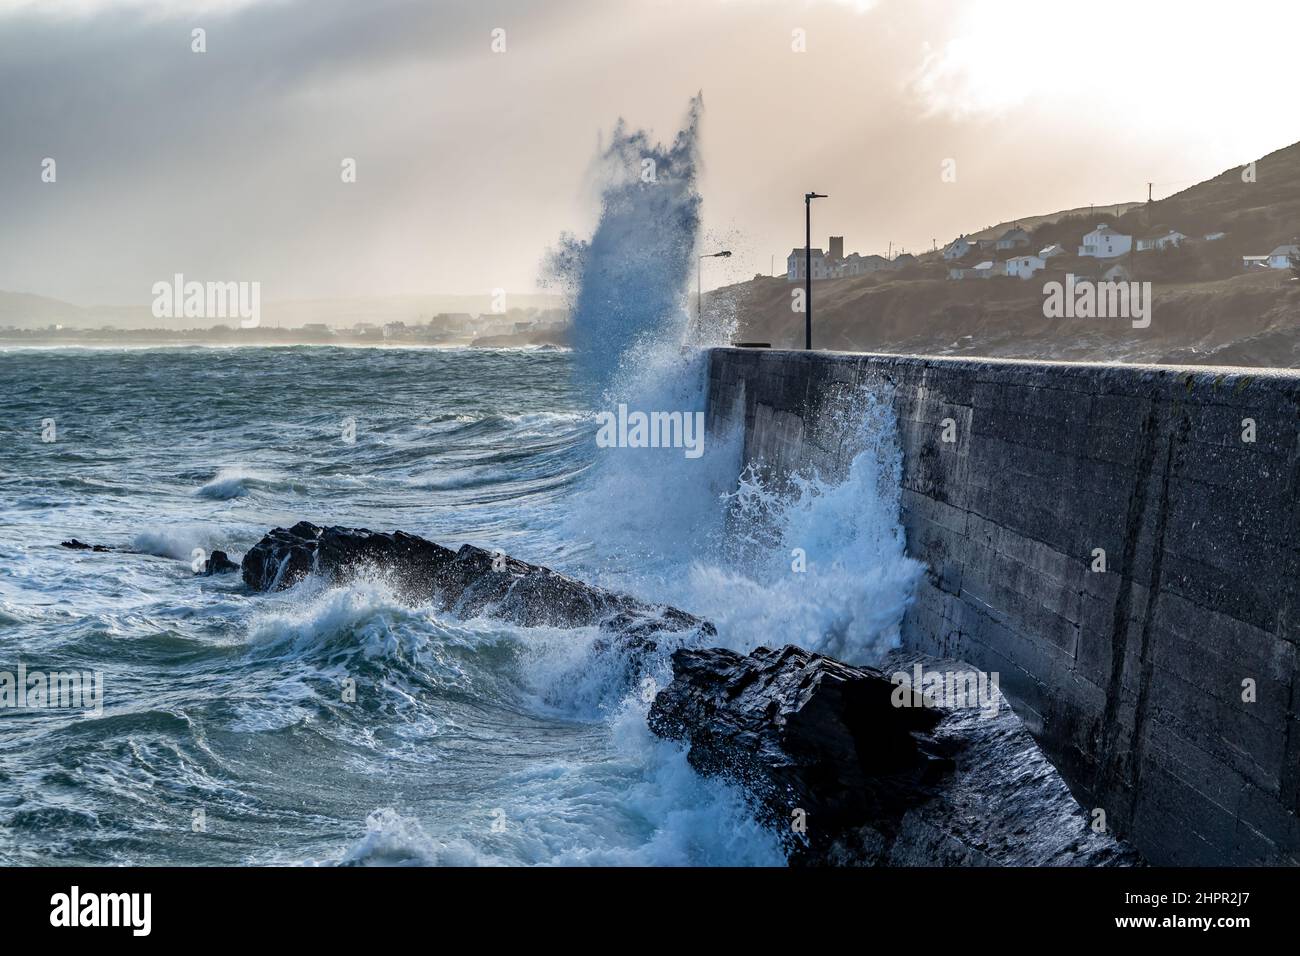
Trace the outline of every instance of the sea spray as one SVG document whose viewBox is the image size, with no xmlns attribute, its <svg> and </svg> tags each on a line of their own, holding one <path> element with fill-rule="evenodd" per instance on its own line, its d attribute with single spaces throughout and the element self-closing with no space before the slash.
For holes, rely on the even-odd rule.
<svg viewBox="0 0 1300 956">
<path fill-rule="evenodd" d="M 688 289 L 694 276 L 701 205 L 697 186 L 702 98 L 691 100 L 684 125 L 668 146 L 655 144 L 650 133 L 618 124 L 592 172 L 600 195 L 600 219 L 589 242 L 566 235 L 550 258 L 550 269 L 572 298 L 575 385 L 598 418 L 624 407 L 632 414 L 670 416 L 701 420 L 705 409 L 705 355 L 698 346 L 725 343 L 728 330 L 716 324 L 698 327 L 690 315 Z M 733 487 L 738 465 L 735 443 L 727 436 L 709 435 L 689 458 L 674 448 L 599 447 L 599 431 L 592 428 L 593 467 L 570 509 L 569 533 L 592 544 L 588 573 L 620 579 L 635 568 L 639 587 L 653 590 L 663 579 L 666 564 L 676 565 L 665 573 L 673 577 L 721 531 L 720 495 Z"/>
<path fill-rule="evenodd" d="M 874 663 L 899 641 L 899 627 L 924 566 L 905 555 L 905 537 L 899 522 L 902 464 L 892 406 L 886 397 L 862 390 L 837 407 L 824 409 L 826 429 L 838 432 L 841 456 L 848 463 L 842 475 L 823 475 L 813 471 L 798 472 L 781 481 L 753 462 L 746 467 L 727 499 L 727 529 L 720 552 L 692 562 L 682 602 L 716 623 L 724 643 L 740 651 L 791 643 L 853 663 Z"/>
<path fill-rule="evenodd" d="M 600 218 L 589 241 L 565 234 L 549 256 L 548 271 L 571 298 L 575 375 L 578 386 L 592 401 L 610 400 L 609 389 L 624 393 L 636 380 L 636 371 L 626 361 L 638 346 L 654 349 L 680 345 L 688 325 L 687 283 L 693 273 L 701 200 L 696 187 L 702 96 L 690 101 L 686 121 L 669 146 L 654 143 L 648 131 L 630 129 L 622 120 L 616 125 L 607 148 L 597 158 L 592 179 L 600 193 Z"/>
<path fill-rule="evenodd" d="M 742 437 L 735 429 L 709 431 L 700 455 L 688 458 L 670 448 L 630 447 L 593 438 L 592 465 L 575 494 L 566 530 L 576 539 L 590 542 L 584 575 L 701 613 L 720 627 L 720 642 L 745 651 L 759 644 L 795 643 L 854 662 L 869 662 L 897 643 L 899 626 L 922 568 L 907 557 L 899 516 L 900 459 L 892 407 L 867 391 L 823 413 L 827 427 L 840 432 L 845 466 L 834 476 L 805 470 L 779 482 L 742 461 Z M 695 324 L 687 310 L 702 204 L 695 187 L 702 102 L 697 97 L 671 147 L 653 146 L 649 134 L 619 124 L 596 169 L 601 190 L 601 218 L 589 243 L 567 237 L 551 261 L 573 292 L 575 374 L 599 424 L 620 413 L 702 415 L 706 410 L 707 346 L 726 344 L 731 323 Z M 649 159 L 656 175 L 652 183 L 638 176 Z"/>
</svg>

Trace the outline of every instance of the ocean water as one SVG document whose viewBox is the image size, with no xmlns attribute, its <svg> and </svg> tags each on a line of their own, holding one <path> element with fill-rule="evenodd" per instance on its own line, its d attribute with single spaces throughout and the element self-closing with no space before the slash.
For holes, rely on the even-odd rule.
<svg viewBox="0 0 1300 956">
<path fill-rule="evenodd" d="M 793 643 L 866 663 L 894 644 L 921 567 L 906 556 L 898 515 L 899 458 L 889 403 L 868 395 L 845 427 L 855 453 L 846 477 L 835 485 L 812 473 L 774 489 L 741 461 L 738 435 L 710 434 L 698 459 L 680 448 L 598 448 L 596 414 L 624 403 L 636 411 L 703 411 L 706 346 L 727 341 L 728 321 L 697 327 L 686 301 L 697 241 L 699 197 L 694 189 L 699 102 L 668 147 L 619 125 L 592 173 L 602 216 L 591 240 L 561 239 L 549 269 L 573 302 L 576 351 L 287 348 L 0 351 L 0 673 L 101 672 L 102 709 L 0 708 L 0 864 L 782 865 L 779 841 L 755 823 L 743 792 L 692 772 L 679 745 L 653 738 L 644 721 L 655 691 L 672 678 L 667 652 L 641 660 L 638 673 L 591 630 L 528 629 L 403 605 L 377 581 L 332 588 L 311 577 L 280 594 L 249 593 L 237 575 L 195 576 L 196 549 L 241 555 L 269 529 L 301 520 L 416 533 L 452 547 L 469 542 L 708 617 L 719 628 L 717 643 L 740 650 Z M 101 553 L 60 548 L 70 537 L 123 550 Z M 644 156 L 656 158 L 657 182 L 639 180 Z"/>
<path fill-rule="evenodd" d="M 269 528 L 302 520 L 414 532 L 450 545 L 473 542 L 712 617 L 730 647 L 792 641 L 864 660 L 891 642 L 915 574 L 888 515 L 867 488 L 896 465 L 874 449 L 859 458 L 871 479 L 774 497 L 740 477 L 735 449 L 718 440 L 696 461 L 677 450 L 597 449 L 592 409 L 576 402 L 568 352 L 301 348 L 0 352 L 0 399 L 6 409 L 0 482 L 0 670 L 91 670 L 104 674 L 102 714 L 65 710 L 0 711 L 0 863 L 780 864 L 777 842 L 753 822 L 741 793 L 691 772 L 680 748 L 648 734 L 644 680 L 629 684 L 587 631 L 525 629 L 404 606 L 376 582 L 329 590 L 313 579 L 275 595 L 247 593 L 237 574 L 197 577 L 189 565 L 195 548 L 242 554 Z M 756 500 L 778 517 L 766 546 L 738 548 L 721 520 L 728 507 L 752 508 Z M 785 570 L 786 547 L 797 540 L 832 574 L 796 577 Z M 58 546 L 70 536 L 135 552 L 79 553 Z M 700 359 L 678 353 L 681 381 L 699 382 Z M 672 676 L 666 660 L 651 660 L 644 677 L 662 684 Z M 55 420 L 56 441 L 41 440 L 45 419 Z M 355 703 L 342 700 L 349 677 L 357 687 Z M 355 420 L 355 441 L 343 440 L 347 418 Z M 740 487 L 747 503 L 723 497 Z"/>
</svg>

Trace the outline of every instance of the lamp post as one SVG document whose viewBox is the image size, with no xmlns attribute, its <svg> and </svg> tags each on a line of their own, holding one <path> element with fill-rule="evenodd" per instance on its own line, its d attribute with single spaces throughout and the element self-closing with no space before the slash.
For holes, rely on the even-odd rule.
<svg viewBox="0 0 1300 956">
<path fill-rule="evenodd" d="M 703 258 L 712 258 L 717 257 L 728 258 L 733 254 L 728 249 L 711 254 L 700 255 L 697 260 L 697 329 L 702 326 L 702 262 Z"/>
<path fill-rule="evenodd" d="M 812 285 L 811 262 L 811 200 L 818 198 L 829 198 L 823 194 L 818 194 L 814 191 L 805 194 L 806 217 L 805 274 L 805 284 L 806 350 L 812 350 Z"/>
</svg>

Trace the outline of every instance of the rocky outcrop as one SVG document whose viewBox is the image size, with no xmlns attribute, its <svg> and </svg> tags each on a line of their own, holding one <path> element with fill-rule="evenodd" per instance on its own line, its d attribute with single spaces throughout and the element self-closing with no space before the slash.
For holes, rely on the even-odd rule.
<svg viewBox="0 0 1300 956">
<path fill-rule="evenodd" d="M 975 707 L 949 709 L 930 737 L 954 756 L 954 766 L 931 798 L 908 809 L 882 861 L 893 866 L 1135 866 L 1144 863 L 1137 851 L 1115 836 L 1091 804 L 1082 806 L 1061 776 L 999 692 L 995 712 Z M 882 667 L 891 674 L 909 672 L 918 663 L 930 674 L 978 673 L 965 661 L 929 657 L 915 652 L 896 651 Z M 833 852 L 832 859 L 860 859 L 863 833 L 847 834 Z"/>
<path fill-rule="evenodd" d="M 214 550 L 205 563 L 203 569 L 200 573 L 205 576 L 241 571 L 241 566 L 230 559 L 226 552 L 219 550 Z"/>
<path fill-rule="evenodd" d="M 242 559 L 243 582 L 256 591 L 275 591 L 291 587 L 313 572 L 321 573 L 336 582 L 350 578 L 363 569 L 382 571 L 389 580 L 403 590 L 430 596 L 434 592 L 433 577 L 456 556 L 454 552 L 437 544 L 404 532 L 378 533 L 363 529 L 318 526 L 302 520 L 290 528 L 276 528 L 265 535 Z"/>
<path fill-rule="evenodd" d="M 87 550 L 98 553 L 107 553 L 116 550 L 108 546 L 87 544 L 75 538 L 61 542 L 62 547 L 73 550 Z"/>
<path fill-rule="evenodd" d="M 781 837 L 793 865 L 1013 865 L 1134 863 L 1137 857 L 1108 836 L 1091 832 L 1081 808 L 1006 706 L 987 712 L 937 709 L 878 669 L 850 666 L 788 645 L 778 651 L 760 647 L 746 657 L 726 649 L 678 649 L 673 656 L 674 679 L 654 700 L 648 721 L 655 734 L 687 744 L 689 762 L 701 774 L 726 777 L 751 795 L 758 818 Z"/>
<path fill-rule="evenodd" d="M 925 736 L 943 717 L 939 712 L 920 707 L 896 708 L 890 703 L 895 686 L 879 671 L 851 666 L 789 645 L 777 651 L 760 647 L 746 657 L 724 648 L 679 649 L 672 655 L 674 681 L 656 697 L 648 717 L 651 730 L 660 736 L 689 742 L 688 761 L 701 774 L 732 777 L 754 796 L 761 820 L 785 836 L 795 862 L 814 862 L 826 853 L 836 835 L 866 825 L 892 831 L 901 817 L 953 764 L 934 741 Z"/>
<path fill-rule="evenodd" d="M 717 633 L 710 623 L 669 606 L 647 604 L 631 597 L 586 584 L 545 568 L 469 545 L 454 551 L 427 540 L 401 531 L 388 533 L 299 522 L 291 528 L 275 528 L 245 554 L 242 565 L 243 581 L 254 590 L 279 590 L 293 585 L 312 572 L 338 583 L 366 574 L 376 574 L 409 600 L 437 602 L 441 607 L 463 617 L 490 615 L 525 626 L 573 627 L 598 625 L 632 639 L 647 640 L 654 633 L 692 633 L 707 637 Z"/>
</svg>

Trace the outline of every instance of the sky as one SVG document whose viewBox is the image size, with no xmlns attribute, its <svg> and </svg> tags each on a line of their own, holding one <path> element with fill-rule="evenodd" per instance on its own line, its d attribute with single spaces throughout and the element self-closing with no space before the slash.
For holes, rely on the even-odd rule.
<svg viewBox="0 0 1300 956">
<path fill-rule="evenodd" d="M 971 0 L 233 0 L 0 0 L 0 290 L 46 295 L 81 305 L 147 305 L 159 279 L 260 281 L 263 300 L 537 291 L 546 252 L 563 232 L 590 233 L 599 211 L 590 173 L 599 144 L 619 118 L 671 140 L 694 93 L 702 92 L 703 252 L 728 247 L 734 256 L 706 263 L 706 288 L 767 273 L 803 240 L 803 193 L 829 193 L 814 209 L 814 246 L 843 234 L 846 252 L 920 251 L 997 222 L 1094 203 L 1101 205 L 1167 195 L 1300 139 L 1294 66 L 1300 2 L 1280 0 L 1235 4 L 1197 0 L 1040 0 L 1024 4 Z M 206 53 L 192 52 L 194 28 L 206 31 Z M 342 182 L 343 160 L 355 160 L 356 182 Z M 41 179 L 45 159 L 55 160 L 55 182 Z M 493 52 L 494 31 L 504 31 L 504 52 Z"/>
</svg>

